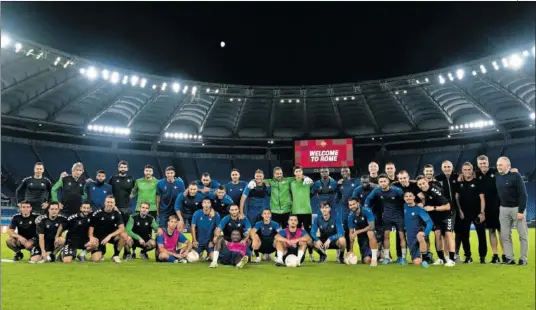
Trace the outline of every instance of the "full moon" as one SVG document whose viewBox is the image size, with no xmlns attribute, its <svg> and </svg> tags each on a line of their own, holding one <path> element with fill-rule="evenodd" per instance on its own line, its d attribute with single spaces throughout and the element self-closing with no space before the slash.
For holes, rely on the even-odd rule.
<svg viewBox="0 0 536 310">
<path fill-rule="evenodd" d="M 226 44 L 223 40 L 220 44 L 221 47 L 224 48 Z"/>
</svg>

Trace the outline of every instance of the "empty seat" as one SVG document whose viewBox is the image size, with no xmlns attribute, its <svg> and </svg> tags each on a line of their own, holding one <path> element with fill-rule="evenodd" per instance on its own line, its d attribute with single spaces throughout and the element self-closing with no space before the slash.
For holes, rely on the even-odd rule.
<svg viewBox="0 0 536 310">
<path fill-rule="evenodd" d="M 2 163 L 12 175 L 18 183 L 18 181 L 27 176 L 33 175 L 33 168 L 38 159 L 32 149 L 31 145 L 27 144 L 22 144 L 10 142 L 2 142 L 2 147 L 1 151 L 2 159 Z"/>
<path fill-rule="evenodd" d="M 234 161 L 234 168 L 236 168 L 240 171 L 242 179 L 245 181 L 250 180 L 254 178 L 255 171 L 259 169 L 263 171 L 266 179 L 270 175 L 271 175 L 270 171 L 269 162 L 268 160 L 258 160 L 242 159 L 238 159 Z"/>
</svg>

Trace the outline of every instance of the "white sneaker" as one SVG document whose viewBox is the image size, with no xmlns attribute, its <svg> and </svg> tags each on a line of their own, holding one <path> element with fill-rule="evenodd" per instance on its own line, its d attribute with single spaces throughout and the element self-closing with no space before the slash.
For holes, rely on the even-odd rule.
<svg viewBox="0 0 536 310">
<path fill-rule="evenodd" d="M 254 261 L 252 262 L 256 263 L 260 263 L 261 261 L 261 257 L 259 256 L 260 257 L 255 257 Z"/>
<path fill-rule="evenodd" d="M 377 259 L 372 259 L 370 263 L 371 268 L 372 267 L 376 267 L 377 265 Z"/>
<path fill-rule="evenodd" d="M 455 261 L 451 260 L 450 260 L 443 266 L 448 267 L 454 267 L 456 265 Z"/>
<path fill-rule="evenodd" d="M 240 269 L 244 267 L 247 263 L 249 259 L 247 256 L 244 256 L 236 266 L 236 267 Z"/>
<path fill-rule="evenodd" d="M 441 259 L 437 259 L 433 264 L 434 265 L 443 265 L 444 263 L 445 262 Z"/>
<path fill-rule="evenodd" d="M 209 266 L 209 268 L 217 268 L 218 266 L 217 262 L 212 262 Z"/>
<path fill-rule="evenodd" d="M 122 262 L 119 257 L 120 256 L 114 256 L 113 258 L 112 256 L 112 261 L 116 263 L 120 263 Z"/>
</svg>

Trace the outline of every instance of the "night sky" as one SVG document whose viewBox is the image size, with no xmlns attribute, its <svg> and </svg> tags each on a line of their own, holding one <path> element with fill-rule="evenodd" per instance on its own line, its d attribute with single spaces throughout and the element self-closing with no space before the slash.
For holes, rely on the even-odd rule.
<svg viewBox="0 0 536 310">
<path fill-rule="evenodd" d="M 341 83 L 393 77 L 435 69 L 499 53 L 535 42 L 535 4 L 510 2 L 505 3 L 413 2 L 404 3 L 314 2 L 232 2 L 58 2 L 54 3 L 2 2 L 2 30 L 82 57 L 127 69 L 175 78 L 234 84 L 265 85 L 297 85 Z M 227 46 L 221 49 L 220 41 L 225 41 Z"/>
</svg>

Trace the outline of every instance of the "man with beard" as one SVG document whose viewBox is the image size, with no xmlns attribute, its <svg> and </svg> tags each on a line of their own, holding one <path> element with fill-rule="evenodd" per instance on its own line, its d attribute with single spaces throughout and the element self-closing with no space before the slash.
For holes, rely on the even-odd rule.
<svg viewBox="0 0 536 310">
<path fill-rule="evenodd" d="M 88 235 L 89 227 L 89 222 L 91 210 L 91 205 L 89 201 L 87 201 L 81 204 L 80 212 L 69 217 L 65 223 L 63 223 L 58 231 L 58 237 L 63 231 L 67 231 L 65 245 L 62 251 L 62 261 L 65 263 L 71 263 L 75 256 L 80 262 L 85 262 L 86 258 L 85 257 L 89 247 L 89 239 Z M 77 250 L 82 250 L 81 253 L 77 255 Z"/>
<path fill-rule="evenodd" d="M 157 190 L 158 180 L 153 177 L 153 167 L 150 165 L 146 165 L 144 168 L 144 178 L 137 179 L 134 187 L 131 194 L 131 199 L 137 196 L 137 202 L 135 211 L 138 212 L 140 211 L 140 207 L 142 202 L 150 202 L 150 209 L 149 213 L 152 217 L 157 218 L 158 216 L 158 208 L 160 198 L 157 194 Z"/>
<path fill-rule="evenodd" d="M 292 181 L 290 187 L 292 195 L 292 208 L 291 212 L 298 216 L 298 225 L 310 233 L 312 225 L 312 213 L 310 197 L 311 197 L 311 188 L 313 183 L 312 179 L 309 178 L 303 174 L 303 169 L 299 166 L 295 166 L 293 170 L 295 177 Z M 310 254 L 312 254 L 312 249 L 310 249 Z"/>
<path fill-rule="evenodd" d="M 43 176 L 44 172 L 44 166 L 42 162 L 37 162 L 34 166 L 34 175 L 23 179 L 18 187 L 15 192 L 15 196 L 18 201 L 19 195 L 24 190 L 24 201 L 30 203 L 32 207 L 33 212 L 38 213 L 43 213 L 43 211 L 48 205 L 47 201 L 48 201 L 50 197 L 50 193 L 52 185 L 49 179 Z"/>
<path fill-rule="evenodd" d="M 227 183 L 225 186 L 226 191 L 227 195 L 229 195 L 233 201 L 234 204 L 240 205 L 243 192 L 248 184 L 244 181 L 240 181 L 240 174 L 237 168 L 231 170 L 231 182 Z"/>
<path fill-rule="evenodd" d="M 220 185 L 218 181 L 212 180 L 210 175 L 207 171 L 201 174 L 201 179 L 196 181 L 197 186 L 200 193 L 206 196 L 212 191 L 217 189 Z"/>
<path fill-rule="evenodd" d="M 458 238 L 458 233 L 461 227 L 457 223 L 460 219 L 459 215 L 457 211 L 459 208 L 457 205 L 456 194 L 458 190 L 459 182 L 458 180 L 459 176 L 456 172 L 453 172 L 453 164 L 447 160 L 442 163 L 442 173 L 436 176 L 435 179 L 441 187 L 443 193 L 449 202 L 451 206 L 452 221 L 456 235 L 457 240 L 462 240 Z M 460 243 L 456 241 L 456 257 L 458 260 L 458 255 Z M 447 240 L 443 239 L 444 245 L 444 249 L 448 249 L 448 244 L 446 244 Z"/>
<path fill-rule="evenodd" d="M 232 198 L 226 194 L 225 186 L 221 185 L 213 192 L 209 193 L 208 197 L 211 201 L 213 210 L 219 214 L 221 218 L 229 214 L 229 210 L 230 206 L 234 204 Z"/>
<path fill-rule="evenodd" d="M 351 251 L 350 246 L 351 245 L 347 219 L 350 214 L 350 209 L 348 206 L 348 199 L 352 198 L 354 191 L 357 187 L 357 180 L 350 176 L 350 168 L 344 166 L 341 170 L 341 175 L 342 179 L 338 181 L 339 187 L 339 199 L 336 206 L 337 210 L 334 214 L 334 216 L 338 216 L 342 221 L 344 226 L 344 237 L 346 240 L 346 250 L 347 252 Z"/>
<path fill-rule="evenodd" d="M 391 183 L 397 181 L 396 170 L 395 166 L 393 162 L 387 162 L 385 165 L 385 172 L 387 175 L 390 182 Z"/>
<path fill-rule="evenodd" d="M 105 200 L 108 195 L 112 194 L 112 186 L 105 183 L 106 176 L 104 170 L 98 170 L 96 177 L 96 181 L 88 181 L 84 188 L 84 192 L 88 200 L 91 204 L 93 212 L 103 208 Z"/>
<path fill-rule="evenodd" d="M 237 230 L 241 231 L 241 238 L 243 243 L 246 244 L 249 238 L 249 232 L 251 228 L 251 224 L 247 218 L 240 218 L 238 206 L 233 204 L 230 208 L 230 214 L 224 217 L 220 222 L 218 226 L 214 231 L 214 244 L 216 244 L 218 239 L 222 238 L 227 241 L 231 241 L 231 235 L 232 231 Z"/>
<path fill-rule="evenodd" d="M 201 209 L 201 204 L 205 196 L 198 192 L 197 182 L 191 182 L 189 185 L 186 193 L 180 193 L 175 201 L 175 205 L 174 209 L 178 219 L 179 219 L 178 228 L 181 232 L 186 228 L 186 224 L 191 225 L 191 220 L 193 215 L 197 210 Z"/>
<path fill-rule="evenodd" d="M 58 191 L 62 189 L 62 197 L 60 205 L 60 210 L 67 216 L 75 214 L 79 212 L 80 206 L 83 200 L 85 200 L 84 187 L 87 181 L 82 176 L 84 169 L 82 163 L 75 163 L 72 168 L 72 175 L 61 177 L 53 187 L 51 192 L 52 200 L 58 201 Z"/>
<path fill-rule="evenodd" d="M 289 215 L 287 228 L 279 230 L 279 233 L 275 236 L 277 257 L 275 262 L 275 266 L 280 267 L 285 266 L 285 260 L 288 255 L 295 255 L 298 259 L 298 266 L 301 266 L 304 260 L 305 249 L 312 244 L 312 237 L 302 228 L 298 228 L 298 218 L 295 214 Z"/>
<path fill-rule="evenodd" d="M 212 259 L 214 248 L 214 233 L 221 220 L 219 213 L 213 211 L 211 199 L 205 197 L 202 202 L 202 209 L 195 212 L 192 218 L 191 232 L 193 248 L 201 257 L 204 251 L 206 253 L 206 258 Z"/>
<path fill-rule="evenodd" d="M 320 180 L 316 181 L 313 185 L 312 190 L 314 197 L 312 204 L 312 211 L 313 217 L 320 214 L 320 203 L 323 201 L 327 201 L 331 206 L 335 206 L 335 201 L 337 194 L 337 183 L 334 179 L 330 177 L 328 168 L 320 168 Z"/>
<path fill-rule="evenodd" d="M 378 179 L 379 167 L 377 163 L 373 161 L 374 162 L 370 162 L 368 166 L 369 174 L 369 179 L 372 184 L 378 185 Z"/>
<path fill-rule="evenodd" d="M 25 257 L 21 251 L 24 249 L 30 252 L 30 256 L 34 251 L 34 247 L 38 246 L 37 241 L 36 222 L 37 214 L 32 214 L 32 207 L 30 203 L 26 201 L 19 202 L 20 213 L 15 214 L 12 219 L 7 232 L 9 237 L 6 240 L 6 246 L 15 252 L 13 260 L 18 261 L 22 260 Z"/>
<path fill-rule="evenodd" d="M 115 199 L 116 205 L 122 216 L 123 223 L 128 223 L 129 218 L 131 213 L 130 196 L 135 185 L 135 180 L 133 176 L 127 175 L 128 169 L 128 163 L 122 159 L 118 164 L 118 174 L 111 177 L 108 183 L 112 186 L 112 192 Z M 124 259 L 130 254 L 129 250 L 126 248 L 122 259 Z M 135 258 L 135 255 L 131 257 Z"/>
<path fill-rule="evenodd" d="M 441 189 L 442 191 L 442 188 L 441 183 L 436 180 L 434 176 L 434 169 L 433 165 L 429 164 L 426 164 L 424 167 L 423 172 L 424 176 L 429 183 Z"/>
<path fill-rule="evenodd" d="M 351 250 L 353 253 L 353 245 L 357 236 L 362 263 L 366 264 L 370 263 L 371 268 L 377 266 L 377 256 L 378 248 L 375 230 L 375 218 L 370 209 L 363 207 L 361 207 L 356 198 L 351 198 L 349 201 L 349 206 L 351 210 L 351 213 L 347 220 L 350 231 L 351 245 Z"/>
<path fill-rule="evenodd" d="M 269 201 L 269 197 L 271 190 L 271 186 L 268 186 L 264 181 L 264 175 L 262 170 L 256 170 L 255 175 L 254 184 L 250 182 L 243 192 L 240 202 L 240 213 L 242 217 L 247 217 L 251 224 L 254 224 L 262 220 L 262 211 L 270 208 Z M 226 212 L 223 216 L 227 215 L 230 212 Z"/>
<path fill-rule="evenodd" d="M 183 180 L 179 177 L 175 177 L 175 170 L 172 166 L 168 166 L 165 170 L 166 177 L 158 181 L 157 188 L 157 194 L 160 198 L 159 205 L 159 216 L 158 220 L 159 224 L 159 227 L 163 229 L 167 227 L 167 218 L 172 214 L 174 214 L 174 208 L 175 202 L 177 198 L 180 193 L 184 193 L 185 187 Z"/>
<path fill-rule="evenodd" d="M 359 202 L 360 208 L 365 206 L 366 199 L 376 186 L 371 184 L 369 175 L 363 175 L 360 179 L 361 185 L 356 188 L 352 194 L 352 198 Z M 373 214 L 375 220 L 373 233 L 375 233 L 375 238 L 380 245 L 380 247 L 383 242 L 383 237 L 382 212 L 380 203 L 374 206 L 374 210 L 370 210 Z M 349 228 L 345 227 L 345 236 L 348 235 L 349 238 L 350 236 Z M 346 226 L 349 222 L 345 218 Z M 350 251 L 354 249 L 350 247 Z"/>
<path fill-rule="evenodd" d="M 273 221 L 279 223 L 282 228 L 286 228 L 288 224 L 288 220 L 292 207 L 292 200 L 290 190 L 290 184 L 293 178 L 284 178 L 282 169 L 276 166 L 273 170 L 273 179 L 266 179 L 265 182 L 269 184 L 271 188 L 270 207 Z M 255 180 L 252 180 L 247 187 L 255 187 Z"/>
</svg>

